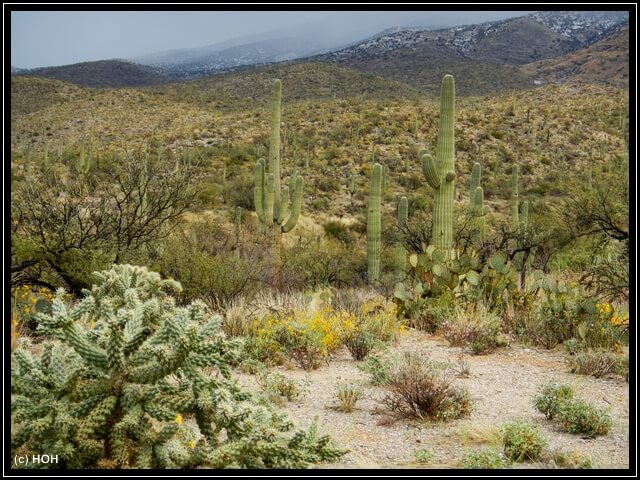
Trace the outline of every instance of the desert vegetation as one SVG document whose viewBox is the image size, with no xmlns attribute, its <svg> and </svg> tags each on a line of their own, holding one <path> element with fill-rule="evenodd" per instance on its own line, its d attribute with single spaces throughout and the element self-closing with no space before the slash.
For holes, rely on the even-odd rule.
<svg viewBox="0 0 640 480">
<path fill-rule="evenodd" d="M 514 468 L 628 468 L 629 288 L 629 92 L 605 85 L 557 85 L 487 97 L 456 97 L 454 76 L 443 76 L 439 98 L 427 98 L 409 88 L 387 95 L 382 80 L 358 76 L 377 96 L 343 95 L 341 71 L 318 67 L 331 80 L 313 96 L 300 79 L 311 65 L 293 65 L 279 81 L 270 66 L 254 72 L 142 89 L 93 90 L 46 80 L 14 79 L 22 92 L 44 89 L 45 96 L 17 101 L 11 134 L 11 328 L 12 456 L 57 455 L 58 464 L 24 465 L 29 468 L 304 468 L 309 467 Z"/>
</svg>

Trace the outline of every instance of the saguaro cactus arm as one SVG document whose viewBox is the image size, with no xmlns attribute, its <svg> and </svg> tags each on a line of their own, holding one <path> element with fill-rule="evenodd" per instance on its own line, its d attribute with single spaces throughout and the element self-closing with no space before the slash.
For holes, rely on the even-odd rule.
<svg viewBox="0 0 640 480">
<path fill-rule="evenodd" d="M 288 186 L 284 186 L 282 190 L 282 194 L 280 208 L 279 213 L 277 219 L 277 223 L 280 225 L 284 224 L 285 220 L 289 213 L 289 193 L 290 191 Z"/>
<path fill-rule="evenodd" d="M 440 187 L 440 180 L 438 175 L 437 170 L 433 157 L 427 153 L 424 153 L 421 157 L 423 173 L 427 182 L 432 188 L 437 189 Z"/>
<path fill-rule="evenodd" d="M 304 185 L 304 181 L 302 177 L 298 176 L 296 180 L 293 196 L 290 215 L 286 222 L 282 227 L 282 231 L 286 233 L 293 229 L 297 223 L 301 211 L 302 201 L 302 196 Z"/>
<path fill-rule="evenodd" d="M 471 174 L 470 191 L 470 204 L 473 205 L 474 203 L 474 197 L 476 193 L 476 189 L 480 186 L 481 166 L 477 161 L 473 166 Z"/>
</svg>

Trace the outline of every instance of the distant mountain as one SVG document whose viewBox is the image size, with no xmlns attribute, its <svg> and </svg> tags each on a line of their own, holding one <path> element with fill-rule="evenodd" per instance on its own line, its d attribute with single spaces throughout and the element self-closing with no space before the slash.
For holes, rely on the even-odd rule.
<svg viewBox="0 0 640 480">
<path fill-rule="evenodd" d="M 538 83 L 604 83 L 624 88 L 629 88 L 629 27 L 627 23 L 610 36 L 587 47 L 556 58 L 536 62 L 522 66 L 520 71 Z"/>
<path fill-rule="evenodd" d="M 24 76 L 42 77 L 64 81 L 87 87 L 133 87 L 153 85 L 174 81 L 175 79 L 151 67 L 121 60 L 105 60 L 101 61 L 86 62 L 55 67 L 49 67 L 23 70 L 18 74 Z"/>
<path fill-rule="evenodd" d="M 592 16 L 582 12 L 540 12 L 534 14 L 501 21 L 436 30 L 429 30 L 418 28 L 389 30 L 351 47 L 313 57 L 308 60 L 334 63 L 400 80 L 425 92 L 437 93 L 443 73 L 451 73 L 456 76 L 458 92 L 463 95 L 488 93 L 504 89 L 523 88 L 533 85 L 531 78 L 520 71 L 516 66 L 539 60 L 556 57 L 582 48 L 606 36 L 628 17 L 627 12 L 590 12 Z"/>
<path fill-rule="evenodd" d="M 173 52 L 175 53 L 155 57 L 154 67 L 165 74 L 174 78 L 188 79 L 236 69 L 239 67 L 282 62 L 314 54 L 320 51 L 314 43 L 299 38 L 287 37 L 258 41 L 236 45 L 218 50 L 219 46 L 216 45 L 201 49 Z M 175 63 L 170 62 L 173 57 Z"/>
</svg>

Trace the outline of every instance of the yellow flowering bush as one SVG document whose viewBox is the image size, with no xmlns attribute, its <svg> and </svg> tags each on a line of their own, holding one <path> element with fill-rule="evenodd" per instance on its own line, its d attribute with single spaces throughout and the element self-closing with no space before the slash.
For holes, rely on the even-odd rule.
<svg viewBox="0 0 640 480">
<path fill-rule="evenodd" d="M 251 353 L 260 360 L 275 363 L 281 363 L 284 358 L 290 358 L 303 368 L 308 370 L 317 368 L 341 345 L 340 326 L 343 316 L 343 312 L 336 312 L 330 307 L 325 305 L 315 310 L 297 310 L 284 314 L 271 314 L 254 321 L 251 337 L 248 342 Z"/>
<path fill-rule="evenodd" d="M 317 368 L 348 339 L 365 332 L 375 340 L 386 341 L 395 340 L 405 327 L 396 317 L 396 305 L 379 296 L 364 303 L 358 313 L 335 309 L 327 303 L 322 303 L 292 310 L 287 312 L 271 313 L 253 321 L 247 343 L 248 350 L 252 357 L 267 363 L 282 364 L 286 359 L 290 359 L 306 370 Z"/>
<path fill-rule="evenodd" d="M 609 303 L 597 303 L 595 306 L 595 312 L 578 326 L 579 340 L 583 347 L 592 348 L 602 348 L 619 351 L 623 343 L 624 337 L 629 325 L 629 313 L 615 307 Z"/>
</svg>

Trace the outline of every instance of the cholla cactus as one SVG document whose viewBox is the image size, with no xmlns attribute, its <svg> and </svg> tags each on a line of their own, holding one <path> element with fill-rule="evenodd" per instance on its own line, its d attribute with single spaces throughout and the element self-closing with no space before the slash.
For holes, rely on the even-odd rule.
<svg viewBox="0 0 640 480">
<path fill-rule="evenodd" d="M 174 468 L 204 465 L 215 467 L 303 467 L 312 462 L 335 458 L 343 453 L 330 446 L 327 437 L 315 438 L 313 429 L 289 436 L 282 434 L 292 427 L 283 417 L 256 403 L 231 377 L 230 364 L 239 360 L 238 341 L 225 338 L 220 328 L 221 316 L 211 314 L 205 304 L 198 301 L 179 308 L 169 293 L 181 291 L 180 285 L 142 267 L 121 265 L 97 275 L 97 284 L 84 292 L 84 298 L 71 307 L 64 303 L 62 288 L 58 292 L 50 314 L 38 314 L 39 330 L 57 340 L 44 343 L 41 354 L 36 359 L 27 350 L 18 350 L 12 358 L 12 408 L 15 424 L 12 441 L 12 453 L 58 455 L 59 463 L 41 465 L 62 468 L 85 468 L 104 464 L 117 468 Z"/>
</svg>

